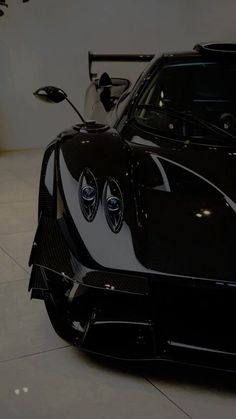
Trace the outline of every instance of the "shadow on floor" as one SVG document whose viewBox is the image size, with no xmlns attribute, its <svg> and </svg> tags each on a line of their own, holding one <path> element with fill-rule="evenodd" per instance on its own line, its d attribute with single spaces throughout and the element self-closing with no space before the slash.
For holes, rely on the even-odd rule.
<svg viewBox="0 0 236 419">
<path fill-rule="evenodd" d="M 156 382 L 160 384 L 167 383 L 172 386 L 184 387 L 187 386 L 197 390 L 206 390 L 210 389 L 214 392 L 220 392 L 221 396 L 225 394 L 235 396 L 236 392 L 236 371 L 227 371 L 211 369 L 203 367 L 185 365 L 162 361 L 146 361 L 142 362 L 138 361 L 123 361 L 91 354 L 83 353 L 75 347 L 74 350 L 79 358 L 83 357 L 84 362 L 93 366 L 97 369 L 101 369 L 114 372 L 119 375 L 123 375 L 142 376 L 151 383 Z"/>
</svg>

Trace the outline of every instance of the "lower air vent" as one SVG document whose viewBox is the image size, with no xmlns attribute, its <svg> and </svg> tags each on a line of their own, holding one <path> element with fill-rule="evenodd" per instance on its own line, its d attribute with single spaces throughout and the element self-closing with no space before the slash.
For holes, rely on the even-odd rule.
<svg viewBox="0 0 236 419">
<path fill-rule="evenodd" d="M 79 198 L 81 207 L 83 214 L 87 221 L 91 222 L 94 218 L 96 214 L 98 205 L 98 192 L 97 183 L 95 177 L 91 171 L 87 168 L 82 172 L 79 183 Z"/>
</svg>

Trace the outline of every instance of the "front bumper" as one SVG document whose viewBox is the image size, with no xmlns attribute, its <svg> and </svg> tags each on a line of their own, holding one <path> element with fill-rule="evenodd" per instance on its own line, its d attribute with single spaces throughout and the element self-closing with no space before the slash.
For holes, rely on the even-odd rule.
<svg viewBox="0 0 236 419">
<path fill-rule="evenodd" d="M 35 239 L 30 261 L 33 266 L 29 289 L 32 293 L 32 298 L 50 299 L 60 310 L 62 325 L 70 331 L 71 341 L 82 349 L 87 351 L 117 358 L 137 360 L 159 359 L 218 367 L 222 365 L 224 369 L 234 369 L 236 354 L 235 323 L 234 325 L 236 290 L 234 284 L 215 280 L 202 280 L 172 276 L 110 271 L 96 267 L 88 268 L 78 260 L 62 233 L 57 220 L 43 218 L 40 223 Z"/>
<path fill-rule="evenodd" d="M 236 370 L 236 345 L 234 321 L 234 303 L 235 293 L 230 293 L 226 290 L 217 290 L 179 286 L 171 287 L 165 284 L 149 282 L 149 291 L 146 295 L 120 292 L 116 292 L 112 288 L 106 289 L 77 284 L 68 289 L 68 283 L 62 281 L 62 277 L 49 270 L 36 267 L 37 277 L 38 295 L 37 289 L 33 287 L 33 297 L 51 298 L 60 313 L 61 323 L 70 335 L 70 341 L 82 350 L 110 357 L 129 360 L 165 360 L 191 364 L 204 365 L 216 368 Z"/>
</svg>

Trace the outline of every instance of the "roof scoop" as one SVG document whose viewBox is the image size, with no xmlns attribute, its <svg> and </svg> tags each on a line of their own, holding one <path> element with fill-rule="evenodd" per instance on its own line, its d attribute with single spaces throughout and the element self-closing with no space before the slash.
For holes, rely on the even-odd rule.
<svg viewBox="0 0 236 419">
<path fill-rule="evenodd" d="M 201 43 L 203 44 L 198 44 L 194 46 L 194 50 L 195 50 L 201 54 L 201 55 L 223 57 L 230 57 L 228 58 L 236 57 L 236 44 L 232 43 Z"/>
</svg>

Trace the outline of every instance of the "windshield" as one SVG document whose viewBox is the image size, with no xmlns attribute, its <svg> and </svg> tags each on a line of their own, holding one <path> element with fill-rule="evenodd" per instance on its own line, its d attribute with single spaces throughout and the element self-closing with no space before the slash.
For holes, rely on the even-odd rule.
<svg viewBox="0 0 236 419">
<path fill-rule="evenodd" d="M 149 85 L 139 99 L 135 112 L 135 116 L 138 122 L 167 136 L 185 141 L 187 138 L 192 142 L 217 143 L 222 144 L 222 141 L 228 143 L 229 137 L 233 138 L 236 134 L 236 66 L 228 63 L 197 63 L 193 64 L 183 64 L 164 66 L 152 79 Z M 181 114 L 190 118 L 180 118 Z M 203 121 L 205 125 L 197 123 Z M 171 114 L 170 110 L 176 111 Z M 215 131 L 211 129 L 214 126 Z"/>
</svg>

